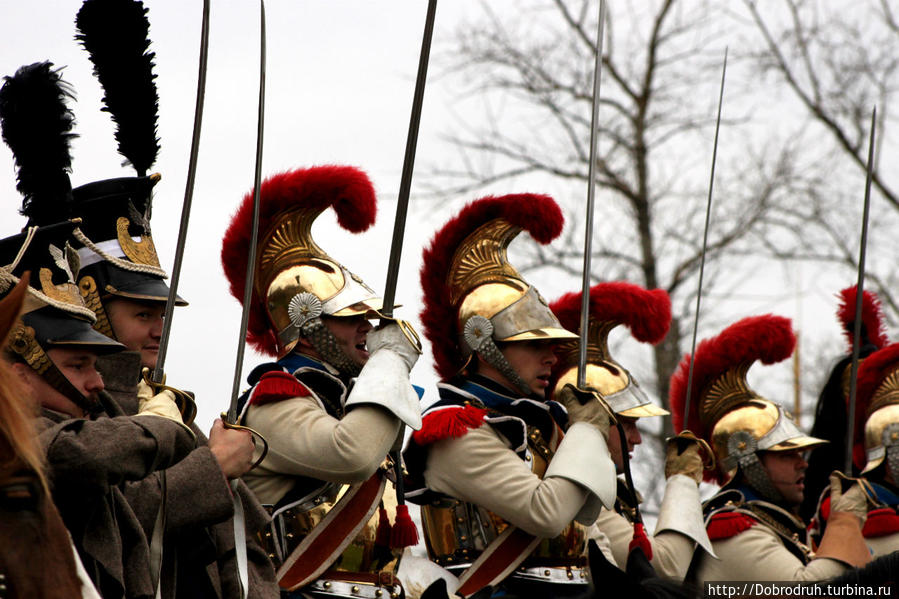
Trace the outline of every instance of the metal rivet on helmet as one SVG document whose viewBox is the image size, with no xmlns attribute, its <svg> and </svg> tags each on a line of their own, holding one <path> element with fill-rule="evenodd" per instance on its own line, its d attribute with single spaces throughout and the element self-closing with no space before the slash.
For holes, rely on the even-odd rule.
<svg viewBox="0 0 899 599">
<path fill-rule="evenodd" d="M 472 350 L 478 350 L 486 340 L 491 339 L 494 329 L 493 325 L 488 318 L 478 315 L 474 315 L 465 322 L 463 334 L 466 342 Z"/>
<path fill-rule="evenodd" d="M 300 327 L 308 321 L 320 317 L 323 311 L 321 300 L 313 294 L 308 292 L 302 292 L 294 296 L 290 301 L 288 305 L 288 314 L 292 324 L 296 327 Z"/>
<path fill-rule="evenodd" d="M 728 453 L 737 457 L 742 457 L 756 452 L 758 447 L 757 441 L 751 433 L 747 431 L 735 431 L 730 437 L 727 442 L 728 449 Z"/>
</svg>

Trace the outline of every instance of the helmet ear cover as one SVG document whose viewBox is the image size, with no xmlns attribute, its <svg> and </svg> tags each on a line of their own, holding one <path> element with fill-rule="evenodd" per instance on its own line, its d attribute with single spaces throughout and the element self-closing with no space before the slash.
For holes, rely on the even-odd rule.
<svg viewBox="0 0 899 599">
<path fill-rule="evenodd" d="M 864 439 L 867 461 L 863 473 L 867 473 L 875 469 L 882 463 L 886 463 L 894 480 L 899 480 L 896 476 L 899 472 L 899 404 L 888 404 L 874 411 L 866 420 L 864 434 Z M 896 464 L 891 463 L 891 455 L 896 456 Z"/>
</svg>

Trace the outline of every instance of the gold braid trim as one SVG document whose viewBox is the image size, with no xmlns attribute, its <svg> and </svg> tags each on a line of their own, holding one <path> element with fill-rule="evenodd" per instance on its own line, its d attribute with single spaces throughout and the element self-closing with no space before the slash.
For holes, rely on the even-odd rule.
<svg viewBox="0 0 899 599">
<path fill-rule="evenodd" d="M 75 314 L 83 317 L 93 324 L 96 318 L 94 313 L 80 303 L 74 304 L 68 302 L 58 301 L 32 286 L 30 284 L 27 290 L 28 294 L 45 304 L 71 314 Z M 8 288 L 19 283 L 20 279 L 4 268 L 0 266 L 0 282 Z M 73 298 L 78 296 L 76 294 Z"/>
<path fill-rule="evenodd" d="M 742 507 L 753 516 L 780 536 L 785 543 L 789 543 L 800 553 L 804 556 L 804 563 L 808 563 L 815 556 L 810 547 L 799 539 L 799 532 L 791 529 L 768 513 L 763 509 L 756 506 L 752 503 L 747 502 Z M 737 509 L 738 512 L 743 510 Z"/>
<path fill-rule="evenodd" d="M 163 278 L 167 278 L 167 274 L 163 269 L 158 266 L 158 258 L 155 265 L 134 263 L 111 255 L 100 248 L 95 244 L 77 227 L 73 231 L 73 236 L 86 247 L 101 257 L 108 262 L 124 270 L 154 275 Z M 136 246 L 139 245 L 132 240 L 132 245 Z"/>
<path fill-rule="evenodd" d="M 100 297 L 96 282 L 94 278 L 90 276 L 84 276 L 79 281 L 79 286 L 80 293 L 86 307 L 94 313 L 97 321 L 93 324 L 93 328 L 102 334 L 115 340 L 115 337 L 111 325 L 102 303 Z"/>
<path fill-rule="evenodd" d="M 9 336 L 8 347 L 12 352 L 20 356 L 28 365 L 33 370 L 39 375 L 43 376 L 47 371 L 51 364 L 50 358 L 36 341 L 34 329 L 20 321 L 17 322 Z"/>
</svg>

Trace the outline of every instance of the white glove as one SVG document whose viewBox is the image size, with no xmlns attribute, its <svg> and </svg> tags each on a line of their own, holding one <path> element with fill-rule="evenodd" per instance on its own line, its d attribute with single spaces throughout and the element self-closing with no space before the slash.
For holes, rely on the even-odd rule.
<svg viewBox="0 0 899 599">
<path fill-rule="evenodd" d="M 371 357 L 380 351 L 390 351 L 398 355 L 406 364 L 409 372 L 417 361 L 421 353 L 420 348 L 414 346 L 397 323 L 393 322 L 379 329 L 373 329 L 367 335 L 366 345 Z"/>
<path fill-rule="evenodd" d="M 369 404 L 378 405 L 390 412 L 414 430 L 421 429 L 421 415 L 419 398 L 412 386 L 409 377 L 410 370 L 415 363 L 420 352 L 406 337 L 399 325 L 392 323 L 380 330 L 374 330 L 368 333 L 367 340 L 370 357 L 361 371 L 345 404 L 348 410 L 352 405 Z"/>
<path fill-rule="evenodd" d="M 181 414 L 175 402 L 175 395 L 170 391 L 164 390 L 154 395 L 152 388 L 145 381 L 141 380 L 138 384 L 137 395 L 139 399 L 139 404 L 138 415 L 152 415 L 167 418 L 177 422 L 183 424 Z"/>
<path fill-rule="evenodd" d="M 581 422 L 587 423 L 598 428 L 604 439 L 608 441 L 610 426 L 609 410 L 598 397 L 592 396 L 582 405 L 573 385 L 565 385 L 560 391 L 555 394 L 554 399 L 563 405 L 567 410 L 570 423 Z"/>
<path fill-rule="evenodd" d="M 848 490 L 843 491 L 842 477 L 836 471 L 829 476 L 830 483 L 831 509 L 832 512 L 847 512 L 852 514 L 858 518 L 863 526 L 865 522 L 868 514 L 868 498 L 861 484 L 857 482 L 851 485 Z"/>
</svg>

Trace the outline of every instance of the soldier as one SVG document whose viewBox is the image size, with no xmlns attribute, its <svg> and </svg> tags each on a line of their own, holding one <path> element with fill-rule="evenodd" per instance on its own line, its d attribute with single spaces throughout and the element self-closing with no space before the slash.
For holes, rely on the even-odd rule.
<svg viewBox="0 0 899 599">
<path fill-rule="evenodd" d="M 434 351 L 440 399 L 425 411 L 422 429 L 414 434 L 405 454 L 414 490 L 408 494 L 421 504 L 422 523 L 430 559 L 462 578 L 458 593 L 468 596 L 482 587 L 497 585 L 507 593 L 529 597 L 574 595 L 586 591 L 585 557 L 586 527 L 594 522 L 602 502 L 611 507 L 614 497 L 614 472 L 607 445 L 609 414 L 597 400 L 582 405 L 568 389 L 557 397 L 567 409 L 567 423 L 561 404 L 546 401 L 557 343 L 577 336 L 562 327 L 538 292 L 506 260 L 506 248 L 523 228 L 543 244 L 559 235 L 564 221 L 557 204 L 546 195 L 519 194 L 484 198 L 471 203 L 439 231 L 424 254 L 421 275 L 425 304 L 421 319 Z"/>
<path fill-rule="evenodd" d="M 332 206 L 342 227 L 359 233 L 374 223 L 377 202 L 372 184 L 362 171 L 348 166 L 321 166 L 295 170 L 269 177 L 260 187 L 259 232 L 247 341 L 259 351 L 274 356 L 278 361 L 257 366 L 250 374 L 251 391 L 243 398 L 242 421 L 268 439 L 269 452 L 260 465 L 243 478 L 263 503 L 272 507 L 273 527 L 266 534 L 273 555 L 282 565 L 277 574 L 283 588 L 297 591 L 289 596 L 398 596 L 403 591 L 394 575 L 406 532 L 415 532 L 405 504 L 398 506 L 393 532 L 389 528 L 389 516 L 383 508 L 373 519 L 372 514 L 391 497 L 383 496 L 388 452 L 402 441 L 403 424 L 420 428 L 418 397 L 408 378 L 421 350 L 396 323 L 374 329 L 368 319 L 378 317 L 381 300 L 361 279 L 328 255 L 312 240 L 310 229 L 316 217 Z M 247 195 L 223 237 L 222 262 L 234 296 L 243 300 L 253 203 L 253 193 Z"/>
<path fill-rule="evenodd" d="M 642 438 L 636 424 L 639 418 L 665 415 L 669 412 L 653 404 L 627 370 L 610 355 L 607 336 L 617 325 L 626 324 L 638 341 L 657 344 L 667 335 L 671 317 L 669 296 L 662 290 L 648 290 L 623 281 L 597 284 L 590 289 L 590 315 L 587 353 L 586 386 L 598 391 L 615 413 L 627 437 L 621 440 L 617 426 L 610 431 L 609 448 L 618 473 L 624 473 L 623 451 L 630 454 Z M 711 554 L 711 545 L 705 530 L 698 487 L 702 479 L 704 463 L 711 457 L 705 443 L 682 435 L 668 440 L 665 468 L 666 484 L 655 533 L 646 546 L 651 563 L 658 575 L 683 581 L 696 543 Z M 616 563 L 624 570 L 634 533 L 632 494 L 620 477 L 615 509 L 601 512 L 595 526 L 609 538 Z M 577 382 L 578 344 L 566 341 L 558 349 L 559 360 L 554 368 L 554 393 L 560 393 L 564 386 Z M 550 305 L 564 327 L 571 330 L 579 329 L 581 316 L 581 292 L 565 294 Z M 637 533 L 637 539 L 646 538 Z"/>
<path fill-rule="evenodd" d="M 34 406 L 23 400 L 26 395 L 5 361 L 0 361 L 0 584 L 15 597 L 44 597 L 48 599 L 79 597 L 83 599 L 99 599 L 99 594 L 87 575 L 51 497 L 45 473 L 45 464 L 33 425 Z M 27 274 L 0 302 L 0 335 L 4 342 L 17 319 L 28 287 Z M 42 568 L 30 567 L 36 563 L 42 564 Z"/>
<path fill-rule="evenodd" d="M 875 558 L 899 550 L 899 441 L 899 344 L 891 344 L 870 353 L 858 369 L 854 429 L 854 461 L 866 483 L 870 504 L 862 532 L 866 543 Z M 814 543 L 820 543 L 828 528 L 833 500 L 825 490 L 810 528 L 810 535 Z"/>
<path fill-rule="evenodd" d="M 5 295 L 26 271 L 33 273 L 21 318 L 5 345 L 4 356 L 24 384 L 31 399 L 41 407 L 40 438 L 45 451 L 53 497 L 92 581 L 104 597 L 153 597 L 147 540 L 120 488 L 127 481 L 140 481 L 159 469 L 167 468 L 186 456 L 194 441 L 169 396 L 147 397 L 132 417 L 109 417 L 118 413 L 95 367 L 98 356 L 122 351 L 123 346 L 91 328 L 97 317 L 85 306 L 75 282 L 79 258 L 69 243 L 78 222 L 65 222 L 27 227 L 24 233 L 0 241 L 0 257 L 7 266 L 0 270 L 0 288 Z M 18 189 L 24 197 L 21 212 L 33 223 L 52 223 L 72 196 L 68 173 L 71 162 L 69 150 L 73 117 L 66 104 L 72 92 L 49 62 L 22 67 L 13 77 L 7 77 L 0 93 L 0 114 L 4 139 L 16 155 Z"/>
<path fill-rule="evenodd" d="M 805 469 L 804 452 L 825 442 L 802 433 L 780 406 L 759 396 L 747 385 L 746 372 L 757 359 L 768 365 L 790 357 L 796 342 L 789 319 L 769 315 L 746 318 L 726 328 L 716 337 L 704 341 L 696 348 L 690 397 L 686 389 L 691 357 L 685 357 L 671 378 L 670 397 L 675 430 L 683 429 L 683 402 L 690 401 L 689 428 L 710 443 L 717 459 L 720 491 L 706 503 L 707 529 L 718 561 L 698 553 L 687 578 L 695 573 L 697 581 L 820 580 L 836 576 L 850 567 L 862 566 L 871 559 L 860 532 L 867 513 L 865 494 L 858 484 L 845 489 L 837 473 L 831 476 L 833 507 L 830 526 L 815 554 L 804 542 L 806 525 L 795 514 L 803 498 Z"/>
<path fill-rule="evenodd" d="M 809 466 L 806 475 L 806 491 L 799 515 L 807 522 L 814 515 L 823 491 L 829 487 L 829 474 L 835 469 L 843 469 L 845 462 L 847 409 L 850 387 L 851 364 L 853 349 L 857 286 L 844 288 L 839 294 L 840 301 L 836 315 L 847 342 L 847 353 L 839 358 L 818 398 L 811 435 L 830 442 L 813 449 L 808 459 Z M 877 295 L 870 291 L 864 291 L 862 298 L 862 322 L 860 333 L 859 359 L 862 360 L 874 351 L 886 346 L 889 342 L 885 333 L 882 309 Z M 854 470 L 853 475 L 857 475 L 860 470 Z M 856 441 L 862 442 L 857 436 Z"/>
<path fill-rule="evenodd" d="M 117 125 L 118 151 L 139 175 L 92 182 L 69 191 L 67 201 L 58 203 L 55 210 L 29 214 L 29 225 L 41 225 L 59 218 L 80 218 L 74 241 L 81 267 L 77 281 L 83 302 L 96 314 L 95 330 L 122 343 L 130 351 L 100 358 L 97 367 L 114 402 L 106 408 L 110 415 L 135 415 L 144 401 L 158 395 L 141 377 L 141 367 L 155 369 L 164 308 L 169 293 L 150 232 L 152 191 L 161 176 L 148 173 L 160 148 L 156 134 L 157 102 L 152 59 L 147 38 L 148 23 L 143 3 L 130 0 L 87 0 L 77 14 L 78 38 L 88 51 L 103 88 L 105 107 Z M 125 494 L 161 562 L 153 565 L 154 578 L 161 570 L 161 596 L 232 597 L 240 592 L 234 542 L 234 505 L 228 479 L 236 479 L 250 466 L 253 446 L 249 433 L 224 429 L 217 422 L 208 440 L 192 422 L 195 406 L 188 394 L 161 391 L 158 396 L 177 402 L 197 441 L 193 452 L 171 469 L 126 485 Z M 248 545 L 250 597 L 278 597 L 273 570 L 265 552 L 254 540 Z M 250 540 L 269 520 L 244 484 L 237 485 Z"/>
</svg>

